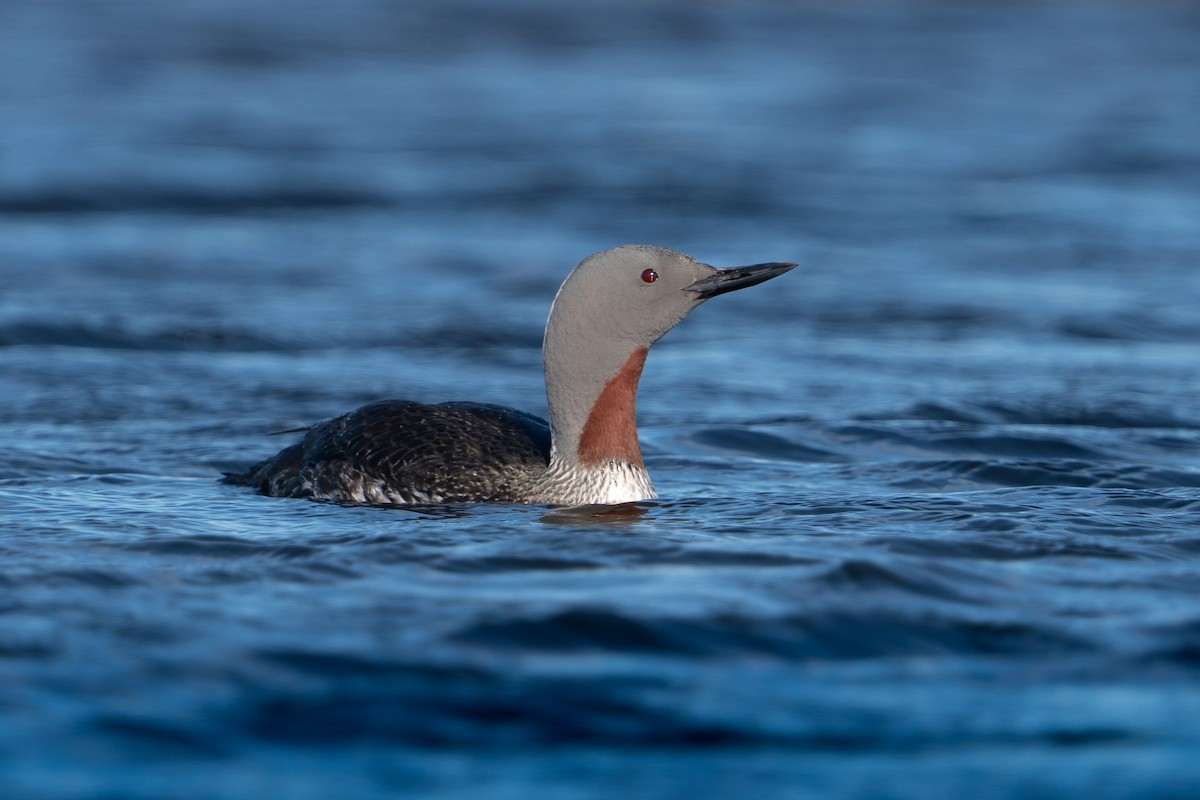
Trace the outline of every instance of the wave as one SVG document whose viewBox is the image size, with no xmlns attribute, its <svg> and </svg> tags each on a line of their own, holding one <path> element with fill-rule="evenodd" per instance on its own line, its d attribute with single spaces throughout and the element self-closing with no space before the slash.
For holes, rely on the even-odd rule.
<svg viewBox="0 0 1200 800">
<path fill-rule="evenodd" d="M 330 336 L 322 331 L 308 336 L 298 331 L 289 331 L 290 338 L 247 328 L 216 325 L 166 325 L 152 330 L 135 330 L 118 323 L 98 323 L 87 321 L 63 321 L 15 320 L 0 324 L 0 347 L 43 346 L 89 349 L 169 352 L 186 351 L 229 352 L 303 352 L 344 348 L 392 348 L 402 341 L 406 349 L 448 350 L 487 353 L 508 349 L 538 349 L 541 345 L 540 332 L 507 326 L 464 323 L 451 326 L 432 326 L 421 330 L 389 333 L 373 330 L 366 336 Z"/>
<path fill-rule="evenodd" d="M 210 189 L 149 186 L 107 185 L 51 188 L 34 191 L 0 193 L 0 213 L 52 215 L 103 213 L 161 213 L 226 216 L 286 211 L 381 207 L 393 204 L 387 198 L 358 189 L 328 186 L 298 187 L 267 187 L 260 189 Z"/>
<path fill-rule="evenodd" d="M 898 411 L 858 415 L 856 419 L 867 421 L 924 420 L 977 424 L 1003 424 L 1111 428 L 1171 428 L 1200 429 L 1200 417 L 1183 413 L 1181 409 L 1156 404 L 1137 399 L 1116 399 L 1100 403 L 1051 397 L 1029 400 L 983 400 L 954 402 L 939 400 L 921 401 Z"/>
<path fill-rule="evenodd" d="M 687 441 L 694 445 L 699 445 L 702 449 L 713 450 L 729 455 L 740 455 L 771 459 L 802 462 L 834 462 L 847 460 L 845 456 L 830 450 L 794 441 L 775 433 L 744 427 L 723 426 L 701 428 L 690 434 Z"/>
<path fill-rule="evenodd" d="M 295 349 L 295 345 L 245 330 L 217 327 L 204 328 L 189 326 L 146 332 L 133 331 L 118 324 L 99 324 L 84 322 L 11 321 L 0 325 L 0 347 L 33 346 L 50 346 L 93 349 L 160 351 L 206 350 L 213 351 L 258 351 Z"/>
<path fill-rule="evenodd" d="M 982 620 L 912 609 L 904 611 L 875 608 L 860 613 L 840 610 L 772 618 L 725 615 L 712 618 L 684 619 L 627 615 L 610 609 L 588 608 L 557 612 L 551 615 L 475 625 L 454 637 L 459 642 L 535 652 L 615 652 L 694 657 L 766 656 L 847 660 L 943 653 L 1005 654 L 1011 656 L 1027 653 L 1086 649 L 1082 643 L 1060 631 L 1030 622 Z M 883 568 L 866 579 L 846 570 L 832 577 L 823 575 L 818 581 L 847 580 L 878 586 Z M 910 589 L 909 584 L 888 573 L 882 587 Z"/>
<path fill-rule="evenodd" d="M 855 471 L 861 477 L 870 477 L 898 488 L 935 491 L 960 489 L 970 485 L 1005 487 L 1035 487 L 1042 486 L 1065 487 L 1162 489 L 1200 486 L 1200 471 L 1148 465 L 1127 465 L 1075 459 L 1035 459 L 1006 458 L 1002 459 L 954 459 L 892 462 L 865 466 Z"/>
</svg>

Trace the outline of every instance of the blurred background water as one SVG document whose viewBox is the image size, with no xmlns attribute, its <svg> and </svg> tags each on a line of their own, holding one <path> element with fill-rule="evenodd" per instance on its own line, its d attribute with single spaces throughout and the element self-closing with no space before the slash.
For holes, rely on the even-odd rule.
<svg viewBox="0 0 1200 800">
<path fill-rule="evenodd" d="M 44 0 L 0 3 L 0 791 L 7 797 L 638 797 L 1192 797 L 1200 777 L 1200 89 L 1200 13 L 1194 3 L 507 2 Z M 650 354 L 640 399 L 643 444 L 662 499 L 604 517 L 533 507 L 355 508 L 258 497 L 215 480 L 281 447 L 267 432 L 323 419 L 379 397 L 497 402 L 544 414 L 540 330 L 557 284 L 584 255 L 630 241 L 671 246 L 718 265 L 797 259 L 803 267 L 765 287 L 719 299 L 690 318 Z"/>
</svg>

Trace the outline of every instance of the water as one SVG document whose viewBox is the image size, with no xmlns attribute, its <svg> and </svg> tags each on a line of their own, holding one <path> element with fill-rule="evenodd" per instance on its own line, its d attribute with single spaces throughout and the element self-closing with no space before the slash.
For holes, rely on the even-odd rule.
<svg viewBox="0 0 1200 800">
<path fill-rule="evenodd" d="M 1200 777 L 1200 349 L 1200 17 L 1190 4 L 886 4 L 492 3 L 43 2 L 0 6 L 0 720 L 0 790 L 17 798 L 471 797 L 1193 797 Z M 565 273 L 588 252 L 634 240 L 678 248 L 717 265 L 796 259 L 804 266 L 768 285 L 714 300 L 651 353 L 640 396 L 643 448 L 663 499 L 596 516 L 538 507 L 358 508 L 259 497 L 215 479 L 284 445 L 266 432 L 312 422 L 382 397 L 496 402 L 545 413 L 538 344 L 549 300 Z"/>
</svg>

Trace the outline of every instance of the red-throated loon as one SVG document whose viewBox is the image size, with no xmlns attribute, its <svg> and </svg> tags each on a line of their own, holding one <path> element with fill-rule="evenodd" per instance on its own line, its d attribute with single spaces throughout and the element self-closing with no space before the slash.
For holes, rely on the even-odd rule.
<svg viewBox="0 0 1200 800">
<path fill-rule="evenodd" d="M 615 504 L 657 497 L 641 455 L 636 425 L 636 394 L 647 350 L 702 302 L 717 295 L 760 283 L 791 270 L 796 264 L 775 262 L 719 269 L 669 249 L 632 244 L 590 255 L 569 275 L 554 298 L 545 331 L 543 353 L 550 422 L 523 412 L 492 405 L 458 402 L 433 405 L 400 400 L 379 401 L 309 428 L 302 440 L 240 474 L 226 474 L 227 482 L 252 486 L 267 495 L 370 504 L 441 504 L 471 502 L 531 503 L 557 505 Z"/>
</svg>

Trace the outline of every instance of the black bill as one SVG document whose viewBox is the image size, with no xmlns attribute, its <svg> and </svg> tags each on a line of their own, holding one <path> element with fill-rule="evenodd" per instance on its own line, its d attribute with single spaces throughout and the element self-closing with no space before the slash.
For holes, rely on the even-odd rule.
<svg viewBox="0 0 1200 800">
<path fill-rule="evenodd" d="M 798 264 L 783 262 L 771 262 L 759 264 L 720 269 L 686 287 L 685 291 L 697 293 L 702 300 L 721 294 L 759 284 L 790 270 Z"/>
</svg>

